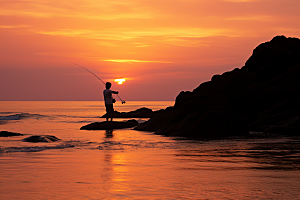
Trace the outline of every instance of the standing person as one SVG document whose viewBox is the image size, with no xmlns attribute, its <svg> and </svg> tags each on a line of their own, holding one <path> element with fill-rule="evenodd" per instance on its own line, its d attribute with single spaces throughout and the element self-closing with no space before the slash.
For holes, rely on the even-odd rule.
<svg viewBox="0 0 300 200">
<path fill-rule="evenodd" d="M 112 98 L 112 94 L 116 94 L 120 93 L 118 91 L 114 91 L 110 90 L 112 84 L 110 82 L 106 82 L 105 87 L 106 85 L 106 89 L 103 92 L 105 104 L 107 114 L 106 117 L 106 121 L 108 121 L 108 118 L 111 118 L 111 121 L 113 121 L 113 111 L 114 113 L 113 103 L 115 103 L 115 99 Z"/>
</svg>

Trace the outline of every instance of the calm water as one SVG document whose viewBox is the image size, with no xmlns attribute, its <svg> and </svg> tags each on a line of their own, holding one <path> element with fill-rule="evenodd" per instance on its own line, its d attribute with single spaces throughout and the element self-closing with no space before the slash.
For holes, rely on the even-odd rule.
<svg viewBox="0 0 300 200">
<path fill-rule="evenodd" d="M 146 132 L 136 131 L 131 129 L 115 130 L 111 133 L 104 131 L 89 131 L 79 130 L 81 126 L 97 121 L 104 121 L 98 117 L 106 113 L 102 102 L 0 102 L 0 131 L 9 131 L 22 133 L 28 135 L 5 138 L 0 138 L 0 199 L 300 199 L 300 159 L 300 138 L 294 138 L 280 137 L 268 139 L 234 139 L 205 141 L 185 140 L 181 138 L 165 137 Z M 132 101 L 122 105 L 117 103 L 116 110 L 121 111 L 131 111 L 141 107 L 146 107 L 156 110 L 170 106 L 175 102 L 154 102 L 136 102 Z M 31 135 L 46 135 L 54 135 L 62 140 L 52 143 L 27 143 L 20 140 Z M 141 122 L 148 119 L 137 119 Z"/>
</svg>

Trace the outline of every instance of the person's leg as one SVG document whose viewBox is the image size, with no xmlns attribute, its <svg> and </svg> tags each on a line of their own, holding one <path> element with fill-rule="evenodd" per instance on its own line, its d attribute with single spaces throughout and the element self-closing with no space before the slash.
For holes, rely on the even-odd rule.
<svg viewBox="0 0 300 200">
<path fill-rule="evenodd" d="M 106 104 L 107 118 L 107 122 L 109 117 L 110 118 L 112 122 L 113 120 L 113 114 L 114 110 L 113 109 L 113 105 L 112 104 L 108 104 L 107 106 Z"/>
<path fill-rule="evenodd" d="M 109 121 L 110 113 L 110 109 L 109 105 L 105 104 L 106 110 L 106 121 Z"/>
<path fill-rule="evenodd" d="M 113 113 L 114 111 L 113 104 L 111 104 L 111 121 L 113 121 Z"/>
</svg>

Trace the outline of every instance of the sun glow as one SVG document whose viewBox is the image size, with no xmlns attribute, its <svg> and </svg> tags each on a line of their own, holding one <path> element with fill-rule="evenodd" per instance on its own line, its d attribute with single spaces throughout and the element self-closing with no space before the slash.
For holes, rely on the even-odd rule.
<svg viewBox="0 0 300 200">
<path fill-rule="evenodd" d="M 125 79 L 115 79 L 115 83 L 116 82 L 119 84 L 123 84 L 124 81 L 125 83 Z"/>
</svg>

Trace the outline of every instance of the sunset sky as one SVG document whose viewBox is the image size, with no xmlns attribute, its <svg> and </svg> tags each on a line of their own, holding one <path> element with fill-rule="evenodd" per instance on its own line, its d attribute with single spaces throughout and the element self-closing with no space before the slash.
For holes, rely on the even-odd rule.
<svg viewBox="0 0 300 200">
<path fill-rule="evenodd" d="M 288 37 L 300 37 L 300 0 L 109 0 L 0 0 L 0 100 L 102 100 L 103 83 L 83 69 L 71 63 L 75 63 L 88 69 L 105 81 L 110 81 L 114 84 L 111 89 L 120 91 L 120 96 L 126 100 L 174 100 L 181 90 L 193 90 L 201 83 L 208 80 L 215 74 L 219 74 L 237 68 L 241 68 L 252 53 L 253 49 L 262 42 L 270 41 L 275 35 L 284 35 Z M 127 79 L 123 84 L 119 85 L 113 79 Z"/>
</svg>

